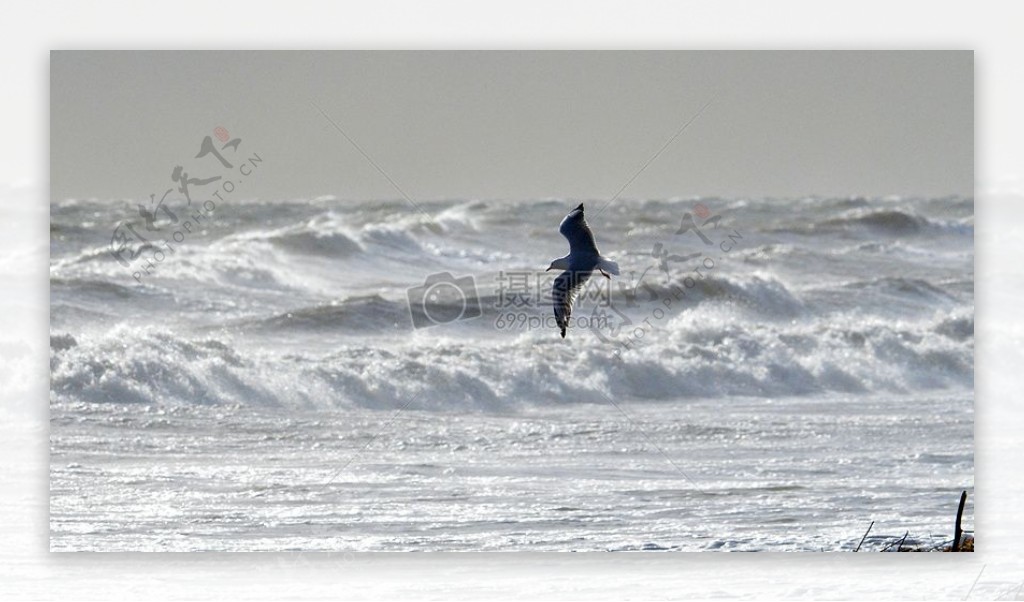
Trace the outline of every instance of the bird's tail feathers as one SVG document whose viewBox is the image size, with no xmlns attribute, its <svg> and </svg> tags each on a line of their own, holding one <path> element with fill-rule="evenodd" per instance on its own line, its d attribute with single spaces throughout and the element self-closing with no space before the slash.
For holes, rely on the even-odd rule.
<svg viewBox="0 0 1024 602">
<path fill-rule="evenodd" d="M 620 273 L 618 264 L 615 262 L 603 257 L 601 257 L 597 267 L 600 269 L 613 275 L 619 275 Z"/>
</svg>

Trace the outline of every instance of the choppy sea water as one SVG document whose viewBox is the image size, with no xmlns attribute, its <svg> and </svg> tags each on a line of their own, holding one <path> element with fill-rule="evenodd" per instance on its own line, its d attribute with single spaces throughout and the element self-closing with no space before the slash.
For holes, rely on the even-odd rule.
<svg viewBox="0 0 1024 602">
<path fill-rule="evenodd" d="M 51 204 L 51 550 L 847 550 L 855 547 L 870 521 L 877 522 L 865 547 L 911 532 L 908 542 L 949 539 L 959 490 L 973 491 L 974 220 L 972 199 L 692 199 L 585 203 L 599 246 L 623 268 L 612 282 L 597 277 L 577 305 L 567 338 L 559 339 L 545 295 L 553 275 L 542 270 L 567 249 L 557 223 L 578 201 L 477 201 L 432 203 L 321 200 L 224 203 L 185 230 L 185 212 L 137 229 L 154 247 L 129 246 L 119 262 L 110 254 L 113 225 L 132 217 L 134 204 L 76 200 Z"/>
</svg>

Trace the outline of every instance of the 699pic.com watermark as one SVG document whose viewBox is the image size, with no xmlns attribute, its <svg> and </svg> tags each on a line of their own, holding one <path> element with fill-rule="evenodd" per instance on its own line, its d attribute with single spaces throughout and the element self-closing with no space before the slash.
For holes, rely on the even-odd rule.
<svg viewBox="0 0 1024 602">
<path fill-rule="evenodd" d="M 549 330 L 557 333 L 559 326 L 553 312 L 545 314 L 534 311 L 529 312 L 523 311 L 516 312 L 511 311 L 500 313 L 494 322 L 495 329 L 502 330 L 518 331 L 523 330 Z M 608 316 L 571 316 L 569 320 L 569 328 L 606 328 L 609 324 Z"/>
</svg>

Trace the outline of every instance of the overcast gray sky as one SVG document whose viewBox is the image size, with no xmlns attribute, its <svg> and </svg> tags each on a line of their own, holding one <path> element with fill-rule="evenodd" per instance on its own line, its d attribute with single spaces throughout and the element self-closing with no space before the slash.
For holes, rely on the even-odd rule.
<svg viewBox="0 0 1024 602">
<path fill-rule="evenodd" d="M 664 51 L 660 52 L 358 52 L 346 51 L 188 52 L 60 51 L 51 54 L 51 197 L 147 198 L 172 186 L 171 171 L 182 164 L 193 178 L 220 173 L 209 157 L 196 159 L 201 140 L 220 125 L 242 140 L 236 157 L 258 153 L 264 162 L 238 195 L 265 199 L 298 198 L 329 194 L 344 198 L 399 198 L 399 193 L 313 105 L 319 105 L 412 199 L 448 198 L 611 198 L 706 102 L 713 101 L 703 114 L 621 193 L 624 198 L 661 198 L 681 196 L 924 195 L 973 194 L 973 53 L 969 51 L 743 52 Z"/>
</svg>

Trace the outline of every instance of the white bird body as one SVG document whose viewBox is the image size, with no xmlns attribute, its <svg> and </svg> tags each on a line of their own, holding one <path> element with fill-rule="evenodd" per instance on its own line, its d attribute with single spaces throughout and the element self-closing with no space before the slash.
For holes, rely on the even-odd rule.
<svg viewBox="0 0 1024 602">
<path fill-rule="evenodd" d="M 582 203 L 563 218 L 558 230 L 569 241 L 570 251 L 566 256 L 553 260 L 547 270 L 556 269 L 564 270 L 555 280 L 552 290 L 554 313 L 563 338 L 571 315 L 573 302 L 576 296 L 586 283 L 595 269 L 606 277 L 610 278 L 609 274 L 619 275 L 619 269 L 616 263 L 602 256 L 597 248 L 593 235 L 584 218 L 584 207 Z"/>
</svg>

